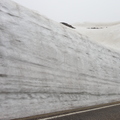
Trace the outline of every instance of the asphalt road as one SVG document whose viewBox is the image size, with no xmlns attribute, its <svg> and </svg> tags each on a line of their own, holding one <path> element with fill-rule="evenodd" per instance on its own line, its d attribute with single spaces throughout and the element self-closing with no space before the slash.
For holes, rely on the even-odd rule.
<svg viewBox="0 0 120 120">
<path fill-rule="evenodd" d="M 84 111 L 79 111 L 77 112 L 64 115 L 61 115 L 53 117 L 46 118 L 42 119 L 37 119 L 40 120 L 120 120 L 120 104 L 114 106 L 113 105 L 111 106 L 103 107 L 95 109 L 88 110 Z"/>
</svg>

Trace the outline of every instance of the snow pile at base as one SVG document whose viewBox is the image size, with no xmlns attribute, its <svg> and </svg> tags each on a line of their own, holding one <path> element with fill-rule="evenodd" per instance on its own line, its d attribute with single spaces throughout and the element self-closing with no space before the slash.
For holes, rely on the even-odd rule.
<svg viewBox="0 0 120 120">
<path fill-rule="evenodd" d="M 110 48 L 116 50 L 120 50 L 120 22 L 115 22 L 117 23 L 85 23 L 81 24 L 77 23 L 73 25 L 76 29 L 75 30 L 88 37 L 88 39 L 103 45 L 107 47 L 108 48 Z"/>
</svg>

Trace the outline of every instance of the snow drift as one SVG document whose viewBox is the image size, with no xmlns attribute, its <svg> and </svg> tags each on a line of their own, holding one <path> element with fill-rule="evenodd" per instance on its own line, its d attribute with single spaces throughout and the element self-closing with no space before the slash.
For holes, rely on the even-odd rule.
<svg viewBox="0 0 120 120">
<path fill-rule="evenodd" d="M 82 23 L 84 24 L 77 23 L 73 25 L 76 27 L 76 31 L 79 32 L 84 35 L 88 37 L 88 39 L 94 42 L 98 42 L 97 43 L 102 45 L 108 48 L 108 49 L 112 49 L 115 50 L 120 51 L 120 22 L 117 22 L 113 23 Z"/>
</svg>

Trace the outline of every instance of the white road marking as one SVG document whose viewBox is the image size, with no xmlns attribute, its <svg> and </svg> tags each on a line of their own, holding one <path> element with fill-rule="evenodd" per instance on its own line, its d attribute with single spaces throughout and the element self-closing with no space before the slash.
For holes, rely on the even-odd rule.
<svg viewBox="0 0 120 120">
<path fill-rule="evenodd" d="M 120 105 L 120 103 L 118 104 L 116 104 L 102 107 L 92 109 L 81 111 L 71 113 L 60 115 L 55 116 L 41 119 L 37 119 L 40 120 L 48 120 L 56 118 L 64 117 L 65 116 L 74 115 L 75 114 L 88 112 L 102 109 L 106 108 L 110 108 L 111 107 Z"/>
</svg>

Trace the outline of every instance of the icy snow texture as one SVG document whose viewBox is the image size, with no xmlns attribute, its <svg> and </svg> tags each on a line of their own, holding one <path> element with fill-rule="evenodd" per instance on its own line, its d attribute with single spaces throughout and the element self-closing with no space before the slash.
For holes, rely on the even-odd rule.
<svg viewBox="0 0 120 120">
<path fill-rule="evenodd" d="M 120 53 L 112 51 L 94 43 L 89 40 L 84 36 L 74 30 L 63 25 L 50 20 L 42 16 L 16 4 L 8 0 L 0 0 L 0 120 L 7 120 L 15 118 L 19 118 L 41 114 L 64 110 L 72 109 L 74 108 L 95 105 L 103 103 L 107 103 L 120 100 Z"/>
</svg>

